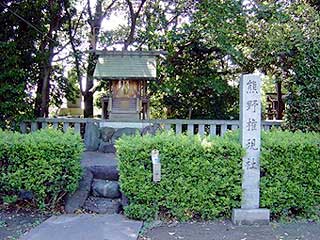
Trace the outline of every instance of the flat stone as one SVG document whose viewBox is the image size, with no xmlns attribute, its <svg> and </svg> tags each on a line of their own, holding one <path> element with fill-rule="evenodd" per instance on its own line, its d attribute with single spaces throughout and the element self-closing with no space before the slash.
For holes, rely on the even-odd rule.
<svg viewBox="0 0 320 240">
<path fill-rule="evenodd" d="M 269 224 L 270 220 L 270 210 L 268 209 L 264 209 L 260 208 L 258 209 L 233 209 L 232 214 L 232 222 L 237 225 L 248 225 L 259 224 L 264 225 Z"/>
<path fill-rule="evenodd" d="M 159 125 L 161 124 L 153 124 L 155 125 L 150 125 L 143 128 L 141 132 L 141 134 L 142 136 L 147 134 L 154 135 L 158 132 L 162 130 L 161 126 Z"/>
<path fill-rule="evenodd" d="M 79 188 L 72 194 L 68 194 L 66 200 L 65 209 L 66 213 L 74 213 L 76 210 L 81 209 L 84 204 L 90 193 L 92 181 L 93 179 L 93 175 L 90 170 L 86 169 L 84 169 L 83 175 L 81 180 L 79 184 Z"/>
<path fill-rule="evenodd" d="M 115 167 L 117 166 L 117 162 L 115 154 L 109 154 L 98 152 L 92 152 L 88 151 L 83 153 L 81 163 L 82 167 L 87 167 L 89 168 L 93 166 L 111 166 Z"/>
<path fill-rule="evenodd" d="M 87 123 L 86 126 L 85 130 L 84 141 L 85 147 L 87 151 L 97 151 L 100 143 L 100 134 L 99 127 L 94 123 Z"/>
<path fill-rule="evenodd" d="M 120 212 L 121 208 L 121 204 L 120 199 L 110 199 L 99 197 L 94 197 L 90 196 L 85 202 L 83 209 L 87 210 L 88 211 L 100 214 L 115 214 Z"/>
<path fill-rule="evenodd" d="M 92 195 L 96 197 L 100 197 L 109 198 L 113 199 L 118 198 L 121 196 L 120 189 L 119 185 L 117 181 L 113 181 L 97 179 L 94 179 L 93 183 L 92 184 Z"/>
<path fill-rule="evenodd" d="M 142 221 L 133 221 L 128 219 L 121 215 L 116 214 L 112 215 L 102 215 L 82 214 L 80 215 L 69 215 L 53 216 L 20 238 L 20 240 L 63 240 L 61 239 L 72 240 L 136 240 L 139 232 L 142 226 Z"/>
<path fill-rule="evenodd" d="M 122 207 L 125 207 L 129 205 L 129 201 L 127 197 L 122 193 L 121 196 L 121 203 Z"/>
<path fill-rule="evenodd" d="M 136 128 L 121 128 L 119 129 L 113 134 L 112 139 L 112 143 L 116 143 L 114 142 L 121 137 L 121 136 L 126 135 L 130 136 L 138 134 L 140 134 L 140 129 Z"/>
<path fill-rule="evenodd" d="M 88 168 L 92 172 L 95 179 L 101 179 L 106 180 L 117 181 L 119 178 L 119 172 L 116 166 L 92 166 Z"/>
<path fill-rule="evenodd" d="M 100 152 L 107 153 L 116 153 L 116 149 L 114 145 L 114 144 L 107 143 L 102 141 L 100 144 L 98 151 Z"/>
<path fill-rule="evenodd" d="M 102 141 L 107 142 L 109 142 L 111 139 L 114 133 L 115 133 L 115 129 L 110 127 L 103 127 L 101 128 L 100 129 L 101 137 Z"/>
</svg>

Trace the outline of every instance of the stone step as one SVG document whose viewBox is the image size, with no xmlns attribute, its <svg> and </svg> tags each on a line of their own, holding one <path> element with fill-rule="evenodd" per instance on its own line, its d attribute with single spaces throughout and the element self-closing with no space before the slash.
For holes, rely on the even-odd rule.
<svg viewBox="0 0 320 240">
<path fill-rule="evenodd" d="M 93 179 L 93 175 L 91 171 L 87 169 L 84 169 L 82 179 L 80 180 L 78 189 L 72 194 L 68 194 L 66 199 L 65 210 L 68 214 L 74 213 L 83 206 L 86 200 L 90 194 Z"/>
<path fill-rule="evenodd" d="M 115 214 L 120 212 L 122 208 L 121 203 L 121 199 L 113 199 L 97 197 L 89 196 L 87 200 L 86 200 L 84 204 L 83 209 L 94 213 L 101 214 Z"/>
<path fill-rule="evenodd" d="M 112 102 L 112 108 L 113 110 L 117 108 L 121 110 L 122 109 L 132 109 L 136 108 L 137 104 L 137 99 L 135 98 L 128 99 L 126 98 L 118 99 L 120 98 L 114 98 Z"/>
<path fill-rule="evenodd" d="M 138 120 L 139 118 L 139 113 L 135 112 L 135 113 L 130 112 L 116 113 L 111 112 L 109 115 L 109 118 L 112 120 L 119 120 L 117 121 L 124 120 L 129 120 L 127 119 Z"/>
<path fill-rule="evenodd" d="M 52 216 L 40 225 L 33 229 L 28 233 L 20 237 L 20 240 L 137 240 L 139 232 L 144 222 L 133 221 L 128 219 L 122 215 L 116 214 L 111 215 L 105 214 L 95 215 L 97 214 L 65 214 L 67 215 Z"/>
<path fill-rule="evenodd" d="M 99 152 L 108 153 L 116 153 L 116 149 L 114 145 L 114 144 L 111 143 L 111 144 L 107 142 L 104 142 L 102 141 L 99 146 L 98 152 L 99 150 Z"/>
<path fill-rule="evenodd" d="M 97 179 L 108 180 L 117 181 L 119 178 L 119 171 L 117 167 L 118 166 L 110 166 L 98 165 L 94 165 L 96 166 L 91 166 L 87 168 L 92 172 L 94 178 Z"/>
<path fill-rule="evenodd" d="M 101 197 L 113 199 L 120 198 L 121 196 L 120 187 L 118 182 L 116 181 L 105 180 L 99 179 L 94 179 L 92 183 L 91 192 L 92 190 L 92 195 L 95 197 Z"/>
</svg>

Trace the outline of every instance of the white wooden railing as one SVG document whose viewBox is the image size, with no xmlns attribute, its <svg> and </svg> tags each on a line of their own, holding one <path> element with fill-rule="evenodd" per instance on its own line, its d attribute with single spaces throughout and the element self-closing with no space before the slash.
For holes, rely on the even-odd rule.
<svg viewBox="0 0 320 240">
<path fill-rule="evenodd" d="M 25 121 L 20 123 L 20 129 L 22 133 L 32 132 L 42 128 L 50 127 L 63 130 L 64 132 L 71 128 L 78 133 L 84 134 L 86 124 L 92 122 L 99 124 L 101 126 L 108 126 L 116 128 L 131 127 L 142 128 L 149 125 L 158 124 L 165 129 L 172 130 L 177 134 L 187 132 L 203 135 L 217 135 L 222 136 L 227 130 L 235 130 L 239 128 L 239 120 L 192 120 L 170 119 L 141 120 L 114 121 L 102 119 L 86 118 L 39 118 L 33 121 Z M 274 127 L 280 127 L 282 121 L 262 121 L 262 129 L 267 131 Z"/>
</svg>

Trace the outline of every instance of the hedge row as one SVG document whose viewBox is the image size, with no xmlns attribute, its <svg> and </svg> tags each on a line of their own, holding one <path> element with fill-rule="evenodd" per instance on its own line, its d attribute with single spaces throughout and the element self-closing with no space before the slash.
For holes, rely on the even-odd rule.
<svg viewBox="0 0 320 240">
<path fill-rule="evenodd" d="M 262 136 L 261 171 L 261 206 L 271 209 L 273 216 L 277 218 L 282 217 L 298 217 L 316 219 L 320 219 L 320 133 L 311 133 L 270 131 L 272 132 L 265 132 Z"/>
<path fill-rule="evenodd" d="M 164 213 L 182 220 L 194 218 L 208 219 L 222 217 L 230 217 L 231 209 L 240 206 L 241 188 L 241 158 L 244 153 L 239 143 L 221 138 L 202 139 L 197 136 L 175 135 L 172 133 L 161 133 L 155 136 L 148 135 L 143 137 L 138 136 L 130 137 L 123 137 L 116 144 L 120 168 L 120 179 L 121 189 L 128 198 L 130 202 L 129 206 L 125 208 L 125 212 L 129 217 L 137 219 L 147 219 L 152 218 L 159 212 Z M 162 173 L 162 180 L 156 184 L 152 182 L 152 164 L 150 158 L 150 154 L 153 149 L 158 149 L 160 153 Z"/>
<path fill-rule="evenodd" d="M 121 188 L 131 204 L 124 211 L 130 218 L 143 219 L 154 218 L 155 214 L 160 212 L 182 220 L 193 218 L 210 219 L 222 217 L 230 217 L 232 208 L 239 207 L 241 200 L 241 164 L 244 151 L 238 142 L 239 133 L 228 133 L 225 137 L 209 138 L 202 139 L 198 136 L 175 135 L 171 133 L 161 133 L 155 136 L 144 136 L 124 137 L 117 142 L 117 151 L 120 162 L 120 180 Z M 261 207 L 270 208 L 273 218 L 298 216 L 315 219 L 319 218 L 320 198 L 320 133 L 310 133 L 273 131 L 263 133 L 261 161 Z M 162 179 L 158 184 L 152 183 L 152 166 L 150 155 L 152 149 L 158 149 L 161 157 Z"/>
<path fill-rule="evenodd" d="M 55 206 L 59 200 L 68 192 L 72 192 L 76 190 L 81 174 L 80 158 L 84 148 L 81 137 L 71 132 L 63 133 L 59 131 L 51 129 L 47 129 L 34 132 L 31 134 L 22 134 L 14 132 L 0 131 L 0 163 L 1 167 L 0 174 L 0 192 L 4 200 L 13 202 L 18 199 L 18 196 L 21 191 L 32 193 L 34 204 L 41 208 L 51 208 Z"/>
</svg>

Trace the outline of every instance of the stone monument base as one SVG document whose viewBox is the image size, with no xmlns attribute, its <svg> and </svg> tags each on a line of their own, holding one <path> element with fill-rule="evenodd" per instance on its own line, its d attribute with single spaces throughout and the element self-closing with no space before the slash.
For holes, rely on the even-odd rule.
<svg viewBox="0 0 320 240">
<path fill-rule="evenodd" d="M 258 208 L 260 209 L 233 209 L 232 214 L 232 220 L 233 224 L 240 225 L 244 225 L 261 224 L 265 225 L 269 224 L 270 218 L 270 210 L 268 209 Z"/>
</svg>

